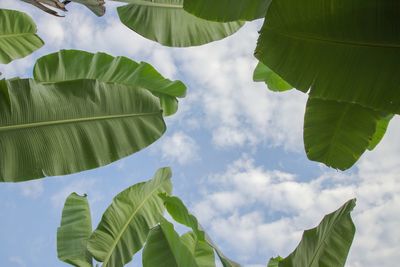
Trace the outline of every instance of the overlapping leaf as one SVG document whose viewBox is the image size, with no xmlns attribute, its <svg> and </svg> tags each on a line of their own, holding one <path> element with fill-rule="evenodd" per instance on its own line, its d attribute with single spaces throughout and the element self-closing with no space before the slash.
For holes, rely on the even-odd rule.
<svg viewBox="0 0 400 267">
<path fill-rule="evenodd" d="M 144 62 L 138 63 L 126 57 L 113 57 L 104 53 L 97 53 L 95 54 L 83 51 L 75 50 L 62 50 L 59 52 L 47 55 L 39 59 L 35 65 L 34 70 L 34 76 L 35 80 L 43 82 L 52 82 L 67 81 L 79 79 L 95 79 L 105 82 L 110 82 L 144 88 L 150 91 L 154 95 L 160 98 L 160 102 L 165 115 L 172 115 L 177 111 L 178 105 L 177 97 L 184 97 L 186 93 L 186 86 L 180 81 L 171 81 L 165 78 L 150 65 Z"/>
<path fill-rule="evenodd" d="M 344 170 L 350 168 L 368 148 L 375 133 L 378 122 L 381 117 L 380 112 L 351 103 L 341 103 L 341 102 L 309 98 L 307 105 L 304 122 L 304 142 L 307 155 L 309 159 L 318 161 L 334 168 Z"/>
<path fill-rule="evenodd" d="M 189 248 L 190 252 L 194 255 L 195 259 L 196 262 L 199 267 L 214 267 L 216 266 L 215 261 L 214 249 L 205 241 L 199 240 L 197 236 L 194 232 L 189 232 L 181 236 L 181 241 Z"/>
<path fill-rule="evenodd" d="M 43 41 L 36 35 L 37 29 L 35 24 L 31 18 L 25 13 L 13 10 L 0 9 L 0 63 L 8 63 L 15 59 L 21 58 L 27 56 L 44 45 Z"/>
<path fill-rule="evenodd" d="M 200 267 L 196 261 L 194 253 L 191 252 L 175 231 L 173 225 L 164 219 L 163 219 L 160 224 L 150 231 L 146 245 L 143 251 L 143 267 Z"/>
<path fill-rule="evenodd" d="M 61 224 L 57 231 L 57 246 L 58 258 L 63 261 L 77 267 L 92 267 L 92 258 L 86 247 L 87 241 L 92 232 L 91 216 L 88 202 L 86 196 L 80 196 L 73 192 L 66 200 L 62 214 Z"/>
<path fill-rule="evenodd" d="M 226 257 L 218 247 L 212 242 L 211 238 L 207 236 L 205 232 L 202 229 L 196 217 L 190 214 L 188 210 L 182 201 L 177 197 L 173 196 L 169 196 L 165 194 L 160 194 L 160 196 L 163 200 L 168 212 L 174 220 L 186 226 L 191 228 L 196 235 L 197 239 L 201 241 L 205 240 L 214 248 L 224 267 L 240 267 L 240 265 Z"/>
<path fill-rule="evenodd" d="M 242 20 L 250 21 L 256 19 L 265 17 L 268 7 L 271 2 L 271 0 L 201 0 L 184 0 L 184 8 L 186 11 L 199 17 L 207 20 L 223 22 L 230 22 Z"/>
<path fill-rule="evenodd" d="M 356 201 L 353 199 L 344 204 L 341 208 L 330 214 L 326 215 L 319 225 L 315 228 L 305 231 L 301 241 L 295 250 L 286 258 L 279 262 L 279 267 L 315 267 L 328 266 L 343 267 L 345 264 L 349 250 L 353 240 L 355 232 L 355 227 L 350 214 L 355 206 Z"/>
<path fill-rule="evenodd" d="M 370 1 L 356 0 L 341 1 L 321 0 L 279 0 L 271 3 L 267 13 L 267 19 L 261 31 L 256 50 L 256 57 L 294 87 L 305 92 L 311 88 L 310 95 L 314 98 L 320 98 L 358 104 L 390 113 L 400 113 L 400 76 L 398 72 L 400 65 L 400 29 L 399 25 L 400 3 L 396 1 L 386 1 L 374 0 Z"/>
<path fill-rule="evenodd" d="M 121 22 L 134 31 L 146 38 L 157 42 L 166 46 L 179 47 L 196 46 L 222 39 L 236 32 L 243 24 L 242 22 L 219 23 L 206 20 L 199 18 L 187 12 L 183 8 L 183 0 L 119 0 L 129 4 L 118 8 L 118 12 Z"/>
<path fill-rule="evenodd" d="M 264 82 L 271 91 L 277 92 L 281 92 L 289 90 L 293 88 L 292 86 L 285 81 L 278 75 L 265 65 L 263 63 L 259 62 L 257 65 L 253 75 L 253 80 L 257 82 Z"/>
<path fill-rule="evenodd" d="M 0 81 L 0 181 L 15 182 L 51 176 L 68 174 L 102 166 L 138 151 L 149 145 L 159 138 L 166 131 L 158 99 L 146 90 L 120 84 L 102 82 L 94 80 L 77 80 L 65 82 L 43 84 L 27 79 L 15 79 L 6 81 Z"/>
<path fill-rule="evenodd" d="M 164 206 L 162 201 L 157 195 L 161 193 L 171 193 L 172 185 L 170 179 L 172 171 L 168 168 L 164 168 L 157 171 L 153 179 L 133 186 L 118 194 L 103 215 L 101 221 L 88 242 L 88 248 L 95 259 L 103 263 L 102 267 L 121 267 L 130 261 L 135 253 L 141 249 L 146 241 L 149 231 L 161 221 L 164 210 Z"/>
</svg>

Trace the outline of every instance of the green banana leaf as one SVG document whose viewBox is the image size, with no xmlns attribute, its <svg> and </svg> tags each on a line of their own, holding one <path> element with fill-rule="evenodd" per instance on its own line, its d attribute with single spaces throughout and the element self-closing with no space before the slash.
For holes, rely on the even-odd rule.
<svg viewBox="0 0 400 267">
<path fill-rule="evenodd" d="M 370 108 L 377 109 L 390 113 L 400 113 L 400 76 L 398 72 L 400 68 L 400 27 L 397 27 L 400 14 L 399 2 L 392 0 L 385 1 L 379 0 L 366 1 L 362 0 L 333 1 L 329 0 L 278 0 L 271 3 L 267 13 L 267 19 L 262 27 L 255 53 L 256 57 L 291 85 L 300 90 L 306 92 L 311 88 L 310 93 L 311 97 L 359 104 Z"/>
<path fill-rule="evenodd" d="M 305 231 L 301 241 L 295 250 L 287 257 L 280 262 L 279 263 L 279 267 L 317 267 L 326 266 L 343 267 L 345 264 L 349 250 L 353 240 L 355 232 L 355 227 L 350 214 L 356 204 L 356 200 L 352 199 L 346 203 L 340 208 L 334 212 L 325 216 L 319 225 L 315 228 Z"/>
<path fill-rule="evenodd" d="M 189 213 L 188 209 L 184 204 L 178 197 L 174 196 L 169 196 L 165 194 L 158 195 L 163 199 L 165 205 L 168 212 L 175 221 L 184 225 L 191 228 L 196 235 L 197 239 L 201 241 L 205 240 L 209 244 L 212 246 L 220 259 L 223 266 L 226 267 L 240 267 L 240 265 L 226 257 L 219 248 L 215 245 L 211 239 L 203 230 L 196 217 Z"/>
<path fill-rule="evenodd" d="M 87 241 L 92 232 L 91 216 L 88 202 L 86 196 L 80 196 L 73 192 L 66 200 L 62 214 L 61 224 L 57 231 L 57 248 L 58 258 L 62 261 L 77 267 L 92 267 L 92 258 L 86 247 Z"/>
<path fill-rule="evenodd" d="M 183 8 L 183 0 L 118 0 L 129 4 L 118 8 L 118 12 L 121 22 L 129 28 L 144 37 L 166 46 L 177 47 L 183 47 L 203 45 L 207 43 L 225 38 L 234 33 L 243 26 L 244 22 L 219 23 L 201 19 L 187 12 Z"/>
<path fill-rule="evenodd" d="M 181 241 L 188 247 L 190 251 L 195 257 L 195 259 L 199 267 L 216 267 L 215 260 L 214 250 L 206 241 L 202 241 L 198 239 L 196 234 L 193 232 L 189 232 L 181 236 Z"/>
<path fill-rule="evenodd" d="M 267 267 L 279 267 L 279 261 L 280 263 L 283 259 L 283 258 L 279 256 L 275 258 L 271 258 L 268 263 Z"/>
<path fill-rule="evenodd" d="M 22 58 L 30 54 L 43 46 L 44 42 L 36 35 L 37 29 L 35 24 L 31 18 L 25 13 L 13 10 L 0 9 L 0 64 L 6 64 L 15 59 Z"/>
<path fill-rule="evenodd" d="M 113 57 L 104 53 L 97 53 L 95 54 L 84 51 L 74 50 L 63 50 L 43 57 L 38 59 L 34 67 L 34 79 L 41 82 L 52 82 L 67 81 L 79 79 L 96 79 L 100 81 L 117 83 L 132 86 L 144 88 L 148 90 L 154 95 L 160 98 L 160 103 L 165 115 L 172 115 L 177 111 L 178 105 L 177 97 L 184 97 L 186 94 L 186 86 L 180 81 L 171 81 L 165 78 L 150 65 L 144 62 L 138 63 L 126 57 Z"/>
<path fill-rule="evenodd" d="M 195 256 L 183 242 L 177 233 L 175 232 L 173 224 L 172 224 L 164 219 L 162 219 L 161 223 L 150 231 L 146 244 L 144 248 L 142 257 L 143 267 L 201 267 L 196 263 Z"/>
<path fill-rule="evenodd" d="M 367 149 L 375 133 L 378 122 L 381 117 L 380 112 L 351 103 L 343 103 L 335 101 L 309 98 L 306 109 L 304 123 L 304 142 L 307 155 L 310 160 L 321 162 L 328 166 L 342 170 L 346 170 L 352 166 Z"/>
<path fill-rule="evenodd" d="M 96 15 L 100 17 L 104 15 L 106 11 L 105 5 L 105 1 L 103 0 L 67 0 L 72 2 L 81 4 L 85 6 L 90 10 Z"/>
<path fill-rule="evenodd" d="M 94 80 L 77 80 L 65 82 L 42 84 L 29 79 L 15 79 L 13 80 L 0 80 L 0 181 L 7 182 L 15 182 L 31 180 L 47 176 L 64 175 L 94 168 L 105 165 L 136 152 L 148 146 L 162 136 L 166 129 L 158 100 L 146 90 L 114 83 L 106 83 Z"/>
<path fill-rule="evenodd" d="M 230 22 L 242 20 L 249 21 L 265 17 L 268 7 L 272 1 L 270 0 L 200 0 L 184 0 L 184 9 L 188 12 L 198 17 L 208 20 L 222 22 Z"/>
<path fill-rule="evenodd" d="M 103 263 L 102 267 L 121 267 L 130 262 L 134 254 L 140 250 L 146 241 L 149 231 L 159 223 L 163 217 L 164 207 L 162 200 L 157 195 L 162 192 L 171 193 L 172 188 L 171 179 L 171 170 L 168 168 L 163 168 L 158 170 L 152 179 L 146 182 L 139 183 L 125 190 L 117 195 L 110 206 L 106 210 L 97 228 L 88 241 L 88 249 L 96 260 Z"/>
<path fill-rule="evenodd" d="M 394 116 L 393 114 L 388 114 L 390 115 L 383 116 L 378 122 L 376 128 L 376 130 L 368 147 L 368 150 L 373 150 L 380 142 L 385 134 L 389 124 L 391 120 Z"/>
<path fill-rule="evenodd" d="M 253 80 L 256 82 L 264 82 L 271 91 L 276 92 L 281 92 L 293 89 L 293 87 L 285 81 L 278 75 L 265 65 L 263 63 L 259 62 L 256 67 L 253 74 Z"/>
</svg>

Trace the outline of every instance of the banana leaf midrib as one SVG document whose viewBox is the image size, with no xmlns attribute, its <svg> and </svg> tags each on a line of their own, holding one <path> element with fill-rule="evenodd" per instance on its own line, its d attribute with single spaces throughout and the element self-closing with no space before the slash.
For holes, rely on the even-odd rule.
<svg viewBox="0 0 400 267">
<path fill-rule="evenodd" d="M 162 113 L 162 110 L 156 112 L 142 113 L 120 114 L 103 116 L 91 117 L 72 119 L 59 120 L 51 121 L 45 121 L 32 123 L 12 125 L 0 126 L 0 132 L 3 132 L 17 130 L 32 128 L 51 126 L 76 123 L 83 122 L 96 121 L 116 119 L 120 119 L 133 117 L 152 116 L 157 115 Z"/>
<path fill-rule="evenodd" d="M 400 44 L 392 43 L 378 43 L 366 42 L 347 40 L 334 39 L 324 38 L 317 36 L 301 32 L 290 32 L 286 31 L 273 27 L 269 25 L 264 25 L 265 29 L 272 31 L 275 33 L 289 38 L 309 41 L 313 41 L 325 43 L 329 43 L 346 46 L 364 47 L 377 48 L 393 48 L 397 49 L 400 48 Z"/>
<path fill-rule="evenodd" d="M 155 192 L 164 186 L 164 181 L 161 182 L 161 183 L 146 196 L 140 204 L 132 213 L 132 214 L 122 228 L 112 245 L 103 262 L 103 266 L 105 266 L 107 265 L 109 260 L 114 251 L 114 250 L 122 236 L 128 227 L 130 223 L 133 219 L 134 217 L 147 201 L 153 194 Z"/>
<path fill-rule="evenodd" d="M 37 35 L 33 32 L 26 32 L 26 33 L 10 34 L 1 34 L 0 32 L 0 39 L 3 38 L 18 37 L 22 36 L 26 36 Z"/>
<path fill-rule="evenodd" d="M 154 2 L 137 0 L 135 1 L 124 0 L 124 1 L 121 0 L 120 2 L 125 2 L 132 5 L 146 6 L 153 7 L 167 8 L 178 9 L 183 9 L 183 5 L 170 4 L 162 3 L 156 3 Z M 115 0 L 117 1 L 119 0 Z"/>
</svg>

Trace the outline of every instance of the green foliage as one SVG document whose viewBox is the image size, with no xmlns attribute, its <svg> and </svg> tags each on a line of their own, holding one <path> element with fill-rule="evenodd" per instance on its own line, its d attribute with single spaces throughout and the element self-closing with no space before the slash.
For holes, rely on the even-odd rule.
<svg viewBox="0 0 400 267">
<path fill-rule="evenodd" d="M 315 228 L 305 231 L 299 245 L 290 255 L 279 262 L 279 267 L 313 267 L 328 266 L 343 267 L 345 264 L 349 250 L 353 240 L 355 232 L 355 227 L 352 221 L 350 213 L 354 208 L 357 200 L 353 199 L 346 203 L 336 211 L 325 216 L 319 225 Z"/>
<path fill-rule="evenodd" d="M 88 250 L 93 257 L 104 264 L 102 266 L 122 267 L 131 260 L 133 255 L 141 249 L 145 243 L 142 257 L 143 267 L 215 267 L 214 250 L 219 257 L 224 267 L 240 267 L 240 265 L 228 259 L 222 253 L 201 228 L 197 220 L 188 210 L 182 201 L 177 196 L 171 196 L 172 186 L 170 179 L 171 173 L 169 168 L 161 168 L 151 180 L 134 185 L 118 194 L 104 214 L 98 227 L 91 235 L 88 242 Z M 294 252 L 284 259 L 277 257 L 270 260 L 268 267 L 311 266 L 344 266 L 350 246 L 352 242 L 355 230 L 350 214 L 355 205 L 355 199 L 349 201 L 336 211 L 330 214 L 326 215 L 318 227 L 305 231 L 302 240 Z M 75 266 L 88 266 L 89 257 L 84 246 L 90 231 L 90 214 L 86 198 L 73 194 L 67 198 L 63 213 L 61 226 L 58 231 L 58 244 L 59 258 Z M 164 206 L 175 221 L 189 227 L 193 230 L 181 236 L 175 231 L 174 226 L 163 217 Z M 66 261 L 72 258 L 84 261 Z"/>
<path fill-rule="evenodd" d="M 172 188 L 171 179 L 171 170 L 168 168 L 164 168 L 157 171 L 153 179 L 133 186 L 120 193 L 114 198 L 112 203 L 105 212 L 97 228 L 93 233 L 88 242 L 88 249 L 95 259 L 103 263 L 102 267 L 120 267 L 131 261 L 133 255 L 142 248 L 147 238 L 149 231 L 160 222 L 163 215 L 164 207 L 162 200 L 157 195 L 164 192 L 170 195 Z"/>
<path fill-rule="evenodd" d="M 0 151 L 0 181 L 16 182 L 39 178 L 46 176 L 63 175 L 94 168 L 107 164 L 138 151 L 154 142 L 164 133 L 166 129 L 158 99 L 144 89 L 125 85 L 84 79 L 53 83 L 40 83 L 30 79 L 0 80 L 0 138 L 1 142 Z"/>
<path fill-rule="evenodd" d="M 380 112 L 356 104 L 310 98 L 307 103 L 304 122 L 304 142 L 307 155 L 310 159 L 324 162 L 326 165 L 343 170 L 350 168 L 368 148 L 376 131 L 379 120 L 381 119 Z"/>
<path fill-rule="evenodd" d="M 186 94 L 186 86 L 180 81 L 171 81 L 165 78 L 160 74 L 149 64 L 144 62 L 138 63 L 126 57 L 113 57 L 104 53 L 97 53 L 95 54 L 83 51 L 75 50 L 61 50 L 60 52 L 54 53 L 40 58 L 35 65 L 34 70 L 34 78 L 38 81 L 48 83 L 76 80 L 79 79 L 95 79 L 104 82 L 110 82 L 147 89 L 154 95 L 158 97 L 165 116 L 173 115 L 178 110 L 178 104 L 177 97 L 184 97 Z"/>
<path fill-rule="evenodd" d="M 43 46 L 43 41 L 36 35 L 37 29 L 35 24 L 31 18 L 25 13 L 13 10 L 0 9 L 0 64 L 8 63 L 15 59 L 25 57 Z"/>
<path fill-rule="evenodd" d="M 271 0 L 201 0 L 184 0 L 184 9 L 188 12 L 198 17 L 208 20 L 222 22 L 230 22 L 242 20 L 249 21 L 260 18 L 264 18 Z"/>
<path fill-rule="evenodd" d="M 383 116 L 378 122 L 376 128 L 375 134 L 374 134 L 370 143 L 368 147 L 368 150 L 373 150 L 379 143 L 383 138 L 385 134 L 391 120 L 394 116 L 393 114 L 388 114 L 390 115 Z"/>
<path fill-rule="evenodd" d="M 162 219 L 159 225 L 152 229 L 149 234 L 143 253 L 143 267 L 199 267 L 195 259 L 195 255 L 189 249 L 181 239 L 177 233 L 176 233 L 172 224 L 164 219 Z"/>
<path fill-rule="evenodd" d="M 89 238 L 92 232 L 92 226 L 89 205 L 86 196 L 80 196 L 73 192 L 67 199 L 64 206 L 62 214 L 61 225 L 57 231 L 57 248 L 58 258 L 63 261 L 72 265 L 82 267 L 92 267 L 92 258 L 86 247 L 88 238 Z"/>
<path fill-rule="evenodd" d="M 257 82 L 264 82 L 270 90 L 276 92 L 280 92 L 287 91 L 293 89 L 293 87 L 284 80 L 278 75 L 272 71 L 272 70 L 262 63 L 260 62 L 259 61 L 254 72 L 253 76 L 253 80 Z"/>
<path fill-rule="evenodd" d="M 187 12 L 183 8 L 183 0 L 122 0 L 130 4 L 124 6 L 118 7 L 118 12 L 121 22 L 134 31 L 146 38 L 157 42 L 165 46 L 178 47 L 196 46 L 222 39 L 236 32 L 244 24 L 241 22 L 219 23 L 201 19 Z"/>
</svg>

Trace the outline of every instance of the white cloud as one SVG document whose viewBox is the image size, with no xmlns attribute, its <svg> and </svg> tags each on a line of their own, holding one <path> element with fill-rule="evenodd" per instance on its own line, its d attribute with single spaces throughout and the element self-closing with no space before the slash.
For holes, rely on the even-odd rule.
<svg viewBox="0 0 400 267">
<path fill-rule="evenodd" d="M 173 162 L 174 161 L 182 165 L 187 164 L 199 158 L 198 153 L 199 148 L 194 139 L 182 132 L 175 132 L 172 136 L 168 136 L 164 137 L 161 144 L 161 148 L 162 158 L 169 161 Z"/>
<path fill-rule="evenodd" d="M 20 189 L 23 196 L 30 198 L 35 199 L 39 197 L 43 194 L 44 190 L 43 182 L 40 180 L 33 180 L 35 181 L 31 181 L 23 183 L 20 185 Z"/>
<path fill-rule="evenodd" d="M 400 215 L 397 211 L 400 206 L 400 181 L 398 177 L 400 166 L 396 161 L 400 145 L 397 141 L 400 131 L 400 120 L 396 119 L 388 130 L 388 135 L 375 151 L 367 154 L 359 163 L 355 174 L 346 174 L 328 170 L 314 180 L 303 181 L 295 175 L 278 171 L 271 171 L 255 165 L 253 160 L 246 156 L 232 163 L 224 173 L 213 175 L 207 178 L 204 184 L 204 199 L 193 206 L 193 210 L 213 238 L 225 248 L 229 249 L 234 258 L 248 266 L 255 264 L 264 264 L 270 257 L 278 255 L 286 256 L 293 250 L 300 240 L 303 230 L 316 226 L 324 215 L 336 209 L 349 199 L 356 197 L 358 202 L 353 214 L 357 230 L 347 266 L 353 267 L 370 266 L 395 266 L 400 259 L 398 252 L 400 248 Z"/>
<path fill-rule="evenodd" d="M 101 195 L 91 190 L 94 186 L 95 184 L 95 180 L 83 177 L 82 176 L 80 180 L 74 181 L 61 188 L 58 192 L 56 192 L 50 197 L 52 205 L 56 208 L 58 209 L 62 209 L 66 199 L 70 194 L 74 192 L 80 195 L 88 194 L 90 192 L 89 196 L 91 204 L 92 204 L 102 199 Z"/>
</svg>

